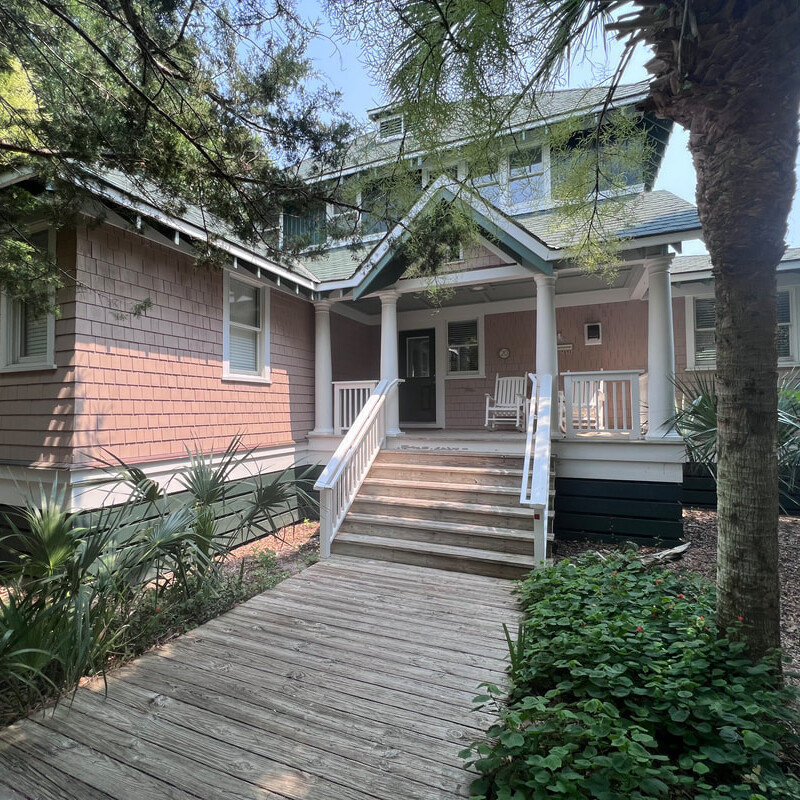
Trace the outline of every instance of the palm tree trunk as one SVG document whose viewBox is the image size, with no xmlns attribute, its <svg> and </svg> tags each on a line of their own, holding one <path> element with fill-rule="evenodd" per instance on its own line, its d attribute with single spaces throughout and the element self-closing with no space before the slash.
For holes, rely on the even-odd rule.
<svg viewBox="0 0 800 800">
<path fill-rule="evenodd" d="M 780 645 L 780 608 L 778 566 L 777 372 L 776 267 L 785 248 L 786 223 L 795 186 L 794 167 L 797 148 L 799 87 L 759 73 L 753 64 L 749 82 L 740 92 L 729 94 L 723 107 L 708 106 L 691 117 L 690 147 L 698 174 L 697 203 L 714 269 L 716 302 L 718 437 L 718 519 L 717 602 L 718 620 L 723 629 L 742 618 L 750 655 L 755 658 Z"/>
</svg>

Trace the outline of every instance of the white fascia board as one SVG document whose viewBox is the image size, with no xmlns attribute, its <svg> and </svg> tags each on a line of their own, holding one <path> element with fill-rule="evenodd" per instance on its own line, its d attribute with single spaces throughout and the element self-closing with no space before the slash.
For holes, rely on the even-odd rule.
<svg viewBox="0 0 800 800">
<path fill-rule="evenodd" d="M 133 199 L 125 193 L 101 184 L 81 181 L 86 189 L 101 197 L 142 214 L 170 227 L 183 234 L 202 241 L 209 241 L 209 235 L 205 230 L 185 221 L 167 214 L 151 204 Z M 213 245 L 235 257 L 241 259 L 312 291 L 318 291 L 318 284 L 284 268 L 267 259 L 256 254 L 244 247 L 222 238 L 212 240 Z"/>
<path fill-rule="evenodd" d="M 114 477 L 114 470 L 98 466 L 70 468 L 7 466 L 0 476 L 0 504 L 17 506 L 23 505 L 28 498 L 37 496 L 42 485 L 48 490 L 56 480 L 63 491 L 70 511 L 86 511 L 124 502 L 130 498 L 130 488 Z M 231 472 L 231 480 L 245 479 L 260 473 L 278 472 L 292 466 L 301 466 L 308 463 L 308 444 L 304 442 L 255 450 Z M 189 456 L 161 461 L 137 462 L 136 466 L 143 470 L 147 476 L 172 493 L 184 491 L 175 478 L 190 466 Z M 224 454 L 214 454 L 212 462 L 216 466 Z"/>
</svg>

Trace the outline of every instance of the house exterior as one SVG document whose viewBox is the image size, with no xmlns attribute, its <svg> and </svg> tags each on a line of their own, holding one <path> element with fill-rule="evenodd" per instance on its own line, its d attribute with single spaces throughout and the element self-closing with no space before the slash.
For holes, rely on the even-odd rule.
<svg viewBox="0 0 800 800">
<path fill-rule="evenodd" d="M 550 104 L 513 121 L 507 135 L 514 141 L 490 182 L 470 179 L 469 165 L 454 156 L 452 168 L 437 177 L 425 167 L 424 154 L 409 154 L 420 167 L 419 195 L 399 223 L 385 226 L 364 210 L 357 242 L 333 243 L 323 255 L 278 263 L 220 229 L 213 240 L 228 262 L 218 271 L 195 266 L 195 245 L 208 239 L 202 219 L 194 212 L 168 213 L 116 174 L 86 175 L 93 200 L 80 224 L 41 235 L 70 279 L 57 296 L 62 315 L 41 321 L 27 318 L 24 305 L 2 298 L 0 316 L 0 505 L 18 504 L 32 484 L 59 483 L 76 510 L 121 500 L 119 489 L 98 483 L 113 457 L 139 466 L 156 480 L 167 481 L 188 461 L 187 447 L 222 452 L 236 433 L 253 452 L 248 469 L 273 472 L 294 464 L 327 465 L 379 381 L 403 381 L 387 395 L 384 447 L 481 449 L 510 454 L 525 451 L 525 437 L 513 431 L 487 431 L 485 408 L 498 376 L 552 375 L 552 452 L 556 459 L 556 534 L 679 536 L 682 445 L 668 426 L 674 406 L 673 373 L 709 367 L 710 272 L 706 261 L 675 255 L 682 242 L 702 235 L 695 208 L 668 192 L 652 191 L 655 169 L 631 179 L 629 212 L 620 224 L 620 265 L 611 279 L 582 272 L 570 258 L 570 232 L 559 229 L 552 205 L 549 125 L 577 109 L 591 115 L 602 103 L 602 92 L 553 94 Z M 443 281 L 447 289 L 435 304 L 425 294 L 430 279 L 408 276 L 399 255 L 408 223 L 432 204 L 455 203 L 475 222 L 478 238 L 454 255 Z M 396 159 L 404 122 L 382 108 L 340 175 L 375 172 Z M 800 358 L 795 276 L 800 254 L 791 252 L 779 277 L 785 296 L 780 334 L 787 366 Z M 621 88 L 616 103 L 631 107 L 646 94 L 644 85 Z M 308 231 L 308 220 L 285 214 L 283 235 Z M 654 151 L 660 159 L 669 131 L 653 127 Z M 22 173 L 4 177 L 5 184 L 31 179 Z"/>
</svg>

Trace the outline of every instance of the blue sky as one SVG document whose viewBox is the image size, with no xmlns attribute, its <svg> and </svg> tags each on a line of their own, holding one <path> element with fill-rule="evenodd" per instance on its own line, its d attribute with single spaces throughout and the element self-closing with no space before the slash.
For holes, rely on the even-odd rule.
<svg viewBox="0 0 800 800">
<path fill-rule="evenodd" d="M 326 76 L 331 87 L 341 91 L 344 109 L 360 120 L 365 120 L 367 109 L 383 104 L 386 100 L 378 83 L 372 79 L 360 59 L 360 44 L 335 40 L 318 4 L 309 0 L 300 0 L 300 10 L 311 18 L 320 17 L 322 34 L 329 36 L 334 40 L 319 38 L 312 43 L 309 53 L 318 71 Z M 695 172 L 687 146 L 689 133 L 675 125 L 655 186 L 658 189 L 664 189 L 694 203 L 696 182 Z M 605 46 L 601 41 L 590 53 L 591 62 L 583 61 L 572 65 L 564 87 L 585 87 L 601 83 L 617 63 L 619 49 L 614 42 Z M 625 75 L 624 82 L 635 82 L 649 78 L 643 66 L 650 57 L 650 51 L 640 45 Z M 800 192 L 796 192 L 786 240 L 789 246 L 800 247 Z M 706 252 L 701 242 L 686 242 L 684 253 Z"/>
</svg>

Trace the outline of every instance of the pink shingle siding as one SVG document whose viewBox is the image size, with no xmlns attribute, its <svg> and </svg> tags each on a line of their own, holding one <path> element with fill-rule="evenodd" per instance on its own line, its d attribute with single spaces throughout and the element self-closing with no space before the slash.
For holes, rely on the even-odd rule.
<svg viewBox="0 0 800 800">
<path fill-rule="evenodd" d="M 334 381 L 348 381 L 377 380 L 380 373 L 380 326 L 366 325 L 336 313 L 331 313 L 332 373 Z"/>
<path fill-rule="evenodd" d="M 72 360 L 75 332 L 75 290 L 72 285 L 58 290 L 57 300 L 61 308 L 61 315 L 55 322 L 55 362 L 58 369 L 0 373 L 0 463 L 44 466 L 70 463 L 74 414 L 74 387 L 76 375 Z M 56 257 L 60 267 L 67 273 L 71 273 L 75 262 L 75 233 L 71 229 L 58 232 Z"/>
<path fill-rule="evenodd" d="M 288 444 L 303 439 L 313 424 L 314 370 L 314 317 L 312 304 L 273 289 L 270 295 L 271 343 L 271 384 L 222 381 L 222 273 L 194 267 L 191 257 L 107 225 L 77 230 L 75 268 L 78 287 L 73 298 L 66 297 L 56 329 L 57 371 L 0 376 L 3 440 L 0 459 L 28 462 L 88 464 L 111 453 L 127 461 L 186 457 L 185 446 L 222 450 L 236 433 L 243 433 L 246 447 Z M 36 400 L 27 428 L 9 417 L 24 403 L 29 407 Z M 149 297 L 154 305 L 141 317 L 128 314 L 133 304 Z"/>
</svg>

